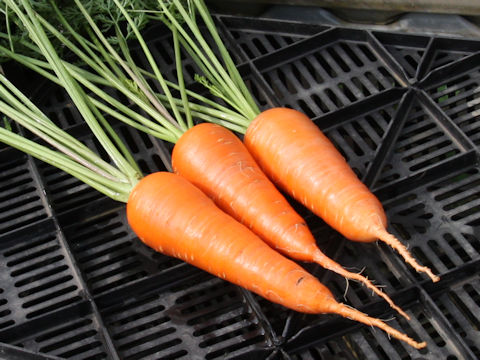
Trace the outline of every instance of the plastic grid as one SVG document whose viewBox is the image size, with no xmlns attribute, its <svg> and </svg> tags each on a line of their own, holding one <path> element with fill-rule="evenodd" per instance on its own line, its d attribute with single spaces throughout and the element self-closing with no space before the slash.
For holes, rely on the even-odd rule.
<svg viewBox="0 0 480 360">
<path fill-rule="evenodd" d="M 1 243 L 0 340 L 5 354 L 42 359 L 66 358 L 81 359 L 225 358 L 360 359 L 378 358 L 471 359 L 479 358 L 478 313 L 480 302 L 476 272 L 479 268 L 480 176 L 478 165 L 478 119 L 479 41 L 441 38 L 299 24 L 291 22 L 219 16 L 217 20 L 241 70 L 262 106 L 288 105 L 305 111 L 338 147 L 361 178 L 366 182 L 384 203 L 393 232 L 408 244 L 414 254 L 443 277 L 436 285 L 410 270 L 386 245 L 348 243 L 319 220 L 302 210 L 323 249 L 346 267 L 364 270 L 369 277 L 386 286 L 387 293 L 412 316 L 412 321 L 394 320 L 390 324 L 430 343 L 426 350 L 416 351 L 376 331 L 334 316 L 317 316 L 294 313 L 190 267 L 149 250 L 139 242 L 128 228 L 122 206 L 94 193 L 66 175 L 3 146 L 0 150 L 0 189 Z M 305 265 L 328 285 L 338 298 L 374 316 L 388 318 L 394 315 L 385 304 L 352 282 L 346 295 L 344 279 L 311 265 Z M 170 146 L 117 124 L 117 132 L 122 136 L 145 172 L 168 168 Z M 95 145 L 60 91 L 54 90 L 42 95 L 44 107 L 52 118 L 95 149 Z M 166 39 L 153 35 L 159 55 L 172 53 Z M 159 58 L 159 64 L 172 67 L 171 57 Z"/>
</svg>

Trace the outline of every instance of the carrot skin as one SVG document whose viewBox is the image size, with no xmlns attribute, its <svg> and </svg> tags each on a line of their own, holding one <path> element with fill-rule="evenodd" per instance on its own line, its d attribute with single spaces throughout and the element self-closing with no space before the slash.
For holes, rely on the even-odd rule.
<svg viewBox="0 0 480 360">
<path fill-rule="evenodd" d="M 185 179 L 175 174 L 159 172 L 149 175 L 141 180 L 131 193 L 127 206 L 127 218 L 132 229 L 146 245 L 164 254 L 178 258 L 210 273 L 254 292 L 267 299 L 297 311 L 311 313 L 319 312 L 318 303 L 325 299 L 333 299 L 331 292 L 315 278 L 294 262 L 285 258 L 266 244 L 247 228 L 222 211 L 204 194 Z M 317 297 L 305 297 L 302 293 L 301 289 L 310 286 L 316 287 Z"/>
<path fill-rule="evenodd" d="M 307 116 L 293 109 L 281 108 L 274 108 L 263 112 L 252 121 L 245 134 L 244 143 L 257 162 L 269 178 L 288 193 L 348 239 L 360 242 L 371 242 L 380 239 L 395 247 L 401 254 L 416 270 L 426 272 L 435 282 L 439 279 L 428 268 L 420 266 L 405 249 L 399 248 L 400 243 L 386 237 L 387 218 L 380 202 L 358 178 L 343 157 L 329 140 Z"/>
<path fill-rule="evenodd" d="M 202 123 L 188 130 L 177 142 L 172 153 L 172 163 L 173 171 L 188 180 L 206 194 L 224 211 L 249 228 L 272 247 L 300 261 L 312 261 L 312 255 L 316 248 L 315 240 L 302 217 L 295 212 L 288 202 L 265 175 L 243 144 L 233 133 L 223 127 L 208 123 Z"/>
<path fill-rule="evenodd" d="M 379 320 L 371 317 L 336 301 L 328 288 L 294 262 L 284 257 L 270 247 L 246 227 L 222 211 L 200 190 L 179 175 L 165 172 L 158 172 L 144 177 L 134 188 L 127 203 L 127 219 L 132 229 L 146 245 L 164 254 L 178 258 L 223 279 L 243 287 L 267 299 L 299 312 L 310 313 L 336 313 L 371 326 L 376 326 L 416 348 L 426 347 L 425 342 L 419 343 Z"/>
<path fill-rule="evenodd" d="M 409 315 L 393 303 L 388 296 L 362 275 L 349 272 L 323 254 L 317 246 L 314 238 L 302 217 L 298 215 L 285 198 L 262 171 L 239 138 L 223 127 L 208 123 L 202 123 L 186 131 L 176 144 L 172 154 L 172 164 L 174 172 L 184 177 L 210 197 L 224 211 L 248 227 L 274 249 L 296 260 L 316 263 L 347 278 L 363 282 L 367 287 L 387 301 L 392 307 L 408 320 Z"/>
</svg>

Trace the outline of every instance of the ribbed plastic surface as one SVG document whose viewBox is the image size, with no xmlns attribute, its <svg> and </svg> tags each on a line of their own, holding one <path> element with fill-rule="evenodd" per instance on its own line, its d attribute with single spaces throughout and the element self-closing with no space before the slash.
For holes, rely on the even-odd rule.
<svg viewBox="0 0 480 360">
<path fill-rule="evenodd" d="M 478 161 L 480 138 L 480 41 L 440 38 L 317 26 L 282 21 L 218 17 L 220 29 L 252 91 L 263 108 L 280 105 L 305 111 L 336 145 L 359 176 L 379 196 L 389 216 L 389 229 L 405 243 L 417 258 L 443 278 L 435 284 L 410 269 L 392 250 L 381 244 L 350 243 L 296 203 L 295 207 L 305 216 L 323 250 L 349 269 L 364 270 L 363 274 L 386 286 L 385 291 L 412 316 L 411 322 L 396 318 L 389 306 L 353 281 L 347 287 L 344 279 L 310 264 L 305 265 L 333 291 L 337 298 L 373 316 L 391 320 L 390 324 L 415 338 L 428 341 L 428 348 L 418 351 L 387 337 L 384 333 L 335 316 L 307 315 L 291 312 L 181 262 L 158 254 L 144 246 L 127 226 L 123 204 L 113 202 L 64 173 L 2 145 L 0 151 L 0 348 L 9 359 L 216 359 L 231 358 L 254 359 L 480 359 L 480 240 L 480 172 Z M 145 172 L 169 169 L 170 146 L 120 124 L 114 125 Z M 43 89 L 35 95 L 51 118 L 93 148 L 97 146 L 61 91 Z M 154 29 L 148 35 L 161 68 L 170 76 L 175 76 L 170 43 Z M 187 65 L 187 82 L 193 82 L 194 65 Z"/>
</svg>

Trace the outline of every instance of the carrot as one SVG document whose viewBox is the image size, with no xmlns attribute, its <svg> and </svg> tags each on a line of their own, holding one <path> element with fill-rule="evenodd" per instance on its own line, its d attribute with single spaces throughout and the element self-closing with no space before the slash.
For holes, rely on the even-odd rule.
<svg viewBox="0 0 480 360">
<path fill-rule="evenodd" d="M 244 141 L 254 158 L 269 177 L 295 198 L 309 208 L 346 237 L 354 241 L 371 242 L 379 239 L 387 243 L 398 251 L 410 265 L 418 271 L 427 273 L 434 282 L 440 279 L 427 267 L 419 265 L 401 242 L 386 231 L 386 216 L 379 201 L 356 176 L 338 151 L 306 116 L 294 110 L 279 108 L 271 109 L 261 113 L 259 108 L 244 81 L 227 49 L 203 0 L 192 0 L 187 8 L 180 0 L 172 0 L 173 7 L 162 4 L 163 12 L 159 19 L 179 34 L 181 43 L 202 72 L 204 77 L 197 77 L 213 94 L 221 99 L 237 113 L 248 119 L 248 123 L 237 131 L 245 134 Z M 216 48 L 215 52 L 204 36 L 195 17 L 197 13 L 201 17 Z"/>
<path fill-rule="evenodd" d="M 203 122 L 184 133 L 175 146 L 172 153 L 172 164 L 174 172 L 181 175 L 203 191 L 223 210 L 248 227 L 272 247 L 296 260 L 314 262 L 347 278 L 360 281 L 384 299 L 405 318 L 409 319 L 408 315 L 393 303 L 391 299 L 364 276 L 350 272 L 328 257 L 317 247 L 315 239 L 301 216 L 297 214 L 285 198 L 265 175 L 237 136 L 222 126 Z"/>
<path fill-rule="evenodd" d="M 394 337 L 416 348 L 426 347 L 426 342 L 417 342 L 378 319 L 370 317 L 335 300 L 333 294 L 315 278 L 294 262 L 287 259 L 271 248 L 246 227 L 219 209 L 207 196 L 181 176 L 165 172 L 158 172 L 144 177 L 132 190 L 127 203 L 127 216 L 130 226 L 143 242 L 150 247 L 165 254 L 178 258 L 210 273 L 249 290 L 273 302 L 303 313 L 328 313 L 337 314 L 368 325 L 378 327 Z"/>
<path fill-rule="evenodd" d="M 183 260 L 294 310 L 310 313 L 336 313 L 371 326 L 376 326 L 417 348 L 426 347 L 426 342 L 419 343 L 384 323 L 336 301 L 330 291 L 316 279 L 294 262 L 285 258 L 266 244 L 246 227 L 216 207 L 212 200 L 182 177 L 169 173 L 156 173 L 143 178 L 140 169 L 122 141 L 100 111 L 106 108 L 88 95 L 69 71 L 70 67 L 59 58 L 42 27 L 38 15 L 27 0 L 19 1 L 27 13 L 23 13 L 16 2 L 9 0 L 8 4 L 19 17 L 49 63 L 56 79 L 64 87 L 104 152 L 106 160 L 58 127 L 8 80 L 0 75 L 0 112 L 31 132 L 48 145 L 38 143 L 14 132 L 10 126 L 0 127 L 0 141 L 5 143 L 61 169 L 112 198 L 127 203 L 127 218 L 132 228 L 143 241 L 154 249 Z M 191 119 L 181 123 L 164 117 L 165 128 L 156 128 L 160 133 L 173 140 L 188 127 Z M 147 85 L 138 78 L 140 72 L 130 70 L 131 58 L 127 61 L 114 57 L 132 77 L 140 80 L 137 84 L 148 92 L 149 98 L 163 111 L 162 104 L 156 102 Z M 113 59 L 103 51 L 102 55 L 111 66 Z M 107 113 L 120 115 L 110 108 Z M 98 60 L 94 52 L 88 52 Z M 107 71 L 101 66 L 102 74 Z M 94 31 L 102 34 L 99 28 Z M 80 6 L 80 0 L 74 0 Z"/>
<path fill-rule="evenodd" d="M 386 230 L 387 221 L 386 215 L 380 202 L 358 178 L 343 157 L 329 140 L 307 116 L 295 110 L 286 108 L 274 108 L 263 112 L 252 121 L 245 134 L 244 143 L 263 170 L 274 182 L 348 239 L 360 242 L 372 242 L 380 239 L 399 252 L 408 263 L 419 272 L 425 272 L 434 281 L 440 280 L 428 267 L 419 265 L 403 244 Z"/>
</svg>

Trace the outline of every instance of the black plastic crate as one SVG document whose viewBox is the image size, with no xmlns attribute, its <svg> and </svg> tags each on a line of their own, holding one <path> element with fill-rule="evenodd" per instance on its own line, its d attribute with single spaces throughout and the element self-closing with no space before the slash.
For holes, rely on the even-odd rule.
<svg viewBox="0 0 480 360">
<path fill-rule="evenodd" d="M 391 320 L 389 324 L 429 343 L 429 348 L 418 351 L 386 336 L 383 332 L 331 315 L 306 315 L 290 311 L 178 261 L 156 253 L 142 244 L 128 226 L 123 205 L 110 200 L 62 172 L 7 147 L 0 146 L 0 347 L 8 359 L 155 359 L 159 358 L 206 359 L 232 358 L 245 359 L 471 359 L 480 358 L 478 271 L 480 267 L 480 170 L 478 164 L 480 136 L 480 41 L 312 25 L 280 20 L 217 16 L 217 24 L 243 75 L 261 107 L 290 106 L 305 111 L 337 146 L 359 177 L 375 192 L 386 208 L 390 230 L 408 245 L 413 254 L 443 278 L 434 285 L 426 276 L 413 272 L 394 251 L 384 245 L 348 242 L 301 206 L 293 204 L 306 218 L 321 248 L 345 267 L 360 271 L 383 286 L 393 300 L 410 314 L 412 321 L 397 318 L 388 305 L 354 282 L 349 282 L 312 264 L 303 265 L 322 280 L 339 299 L 373 316 Z M 95 150 L 99 148 L 62 91 L 56 88 L 43 89 L 31 94 L 51 118 Z M 169 168 L 171 146 L 118 123 L 114 125 L 145 173 Z M 169 37 L 157 27 L 146 33 L 161 67 L 173 78 L 174 68 Z M 192 85 L 195 66 L 187 60 L 187 81 Z"/>
</svg>

